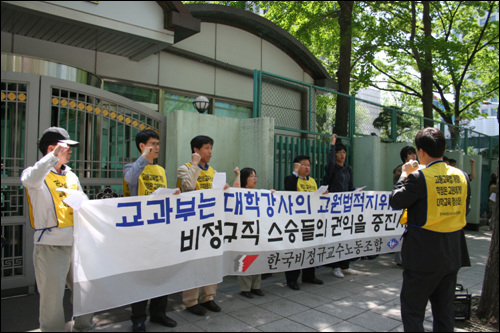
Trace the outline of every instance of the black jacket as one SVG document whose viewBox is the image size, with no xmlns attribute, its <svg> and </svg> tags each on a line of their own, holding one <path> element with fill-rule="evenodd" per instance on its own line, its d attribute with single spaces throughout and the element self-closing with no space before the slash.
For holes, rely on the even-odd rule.
<svg viewBox="0 0 500 333">
<path fill-rule="evenodd" d="M 335 158 L 336 150 L 335 145 L 332 145 L 330 151 L 327 165 L 325 169 L 324 184 L 328 185 L 328 189 L 330 193 L 341 192 L 354 191 L 353 180 L 353 173 L 352 169 L 349 165 L 345 164 L 343 167 L 337 164 Z"/>
</svg>

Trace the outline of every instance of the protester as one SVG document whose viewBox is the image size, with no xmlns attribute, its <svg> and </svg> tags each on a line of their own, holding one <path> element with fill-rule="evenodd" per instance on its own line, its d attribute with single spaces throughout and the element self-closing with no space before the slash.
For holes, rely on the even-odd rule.
<svg viewBox="0 0 500 333">
<path fill-rule="evenodd" d="M 33 261 L 37 286 L 40 296 L 39 319 L 41 332 L 64 332 L 66 323 L 63 305 L 63 301 L 66 284 L 72 291 L 73 287 L 73 209 L 62 201 L 69 195 L 57 189 L 62 188 L 77 191 L 85 197 L 78 178 L 67 165 L 70 160 L 72 152 L 72 147 L 78 145 L 77 141 L 71 140 L 67 131 L 59 127 L 50 127 L 44 131 L 38 142 L 39 149 L 44 156 L 33 166 L 28 167 L 22 172 L 21 181 L 26 190 L 29 206 L 31 225 L 35 229 L 34 242 Z M 89 330 L 93 328 L 93 314 L 75 317 L 73 329 L 77 331 Z"/>
<path fill-rule="evenodd" d="M 393 209 L 407 209 L 408 213 L 407 228 L 405 232 L 402 251 L 403 263 L 403 284 L 400 297 L 403 324 L 405 332 L 424 332 L 425 308 L 430 299 L 433 316 L 433 330 L 453 332 L 454 328 L 454 300 L 457 275 L 460 268 L 464 266 L 471 266 L 463 228 L 466 224 L 466 215 L 470 199 L 470 186 L 467 175 L 459 169 L 446 165 L 443 160 L 446 143 L 444 135 L 440 130 L 433 128 L 425 128 L 417 133 L 415 140 L 418 159 L 426 167 L 420 170 L 409 162 L 403 165 L 401 177 L 395 186 L 390 199 L 390 204 Z"/>
<path fill-rule="evenodd" d="M 416 151 L 414 147 L 410 146 L 406 146 L 400 150 L 400 157 L 403 163 L 403 164 L 398 165 L 393 171 L 393 184 L 395 185 L 398 181 L 400 177 L 402 172 L 402 168 L 404 164 L 410 161 L 416 161 L 417 159 Z M 396 264 L 400 267 L 402 267 L 402 263 L 401 252 L 399 251 L 394 253 L 394 260 Z"/>
<path fill-rule="evenodd" d="M 186 192 L 203 189 L 211 189 L 214 176 L 216 172 L 212 167 L 208 165 L 212 156 L 212 151 L 214 142 L 213 139 L 207 136 L 197 136 L 191 140 L 192 162 L 181 165 L 177 170 L 178 186 L 182 192 Z M 221 309 L 214 300 L 216 294 L 217 284 L 202 286 L 200 295 L 199 288 L 184 291 L 182 297 L 183 301 L 186 306 L 187 310 L 194 314 L 202 316 L 206 314 L 205 308 L 213 312 L 220 312 Z M 225 184 L 224 189 L 230 188 L 228 184 Z"/>
<path fill-rule="evenodd" d="M 476 177 L 475 161 L 474 159 L 470 159 L 469 162 L 471 166 L 471 173 L 469 174 L 468 175 L 470 181 L 474 180 Z"/>
<path fill-rule="evenodd" d="M 489 225 L 489 230 L 492 230 L 493 225 L 495 216 L 495 211 L 497 195 L 498 195 L 497 190 L 497 175 L 493 172 L 490 177 L 489 188 L 489 200 L 491 211 L 488 223 Z"/>
<path fill-rule="evenodd" d="M 393 184 L 396 184 L 402 172 L 402 166 L 406 163 L 411 160 L 416 161 L 417 159 L 416 151 L 414 147 L 410 146 L 406 146 L 401 149 L 400 153 L 400 157 L 402 161 L 402 164 L 398 165 L 393 171 Z"/>
<path fill-rule="evenodd" d="M 353 185 L 353 176 L 352 168 L 346 164 L 347 148 L 340 141 L 340 139 L 337 140 L 337 134 L 333 134 L 331 138 L 331 146 L 330 150 L 324 178 L 324 184 L 328 185 L 328 191 L 331 193 L 352 191 L 355 189 Z M 333 275 L 339 278 L 344 278 L 344 273 L 349 274 L 358 274 L 359 272 L 349 267 L 350 265 L 350 259 L 325 265 L 333 268 Z"/>
<path fill-rule="evenodd" d="M 469 174 L 468 175 L 470 181 L 474 180 L 476 178 L 475 161 L 474 159 L 470 159 L 469 162 L 471 166 L 471 173 Z M 457 161 L 454 159 L 449 159 L 449 165 L 453 167 L 457 167 Z"/>
<path fill-rule="evenodd" d="M 135 162 L 124 166 L 124 190 L 125 196 L 129 195 L 133 196 L 150 194 L 159 188 L 167 188 L 167 177 L 165 169 L 153 162 L 158 158 L 160 150 L 160 139 L 158 134 L 152 130 L 143 130 L 137 134 L 135 139 L 137 147 L 141 155 Z M 150 314 L 150 321 L 168 327 L 173 327 L 177 326 L 176 321 L 166 316 L 166 312 L 168 299 L 168 294 L 151 299 L 149 310 Z M 148 299 L 131 304 L 132 314 L 131 318 L 133 325 L 133 332 L 145 332 L 146 329 L 145 322 L 147 318 L 146 311 Z"/>
<path fill-rule="evenodd" d="M 264 294 L 260 288 L 262 279 L 260 274 L 252 275 L 238 276 L 239 287 L 241 295 L 242 295 L 248 298 L 253 298 L 253 295 L 264 296 Z M 257 178 L 256 171 L 251 168 L 245 168 L 240 171 L 237 166 L 234 171 L 236 175 L 235 183 L 233 183 L 233 187 L 240 187 L 250 189 L 254 189 L 257 184 Z"/>
<path fill-rule="evenodd" d="M 300 155 L 294 158 L 294 173 L 284 178 L 285 190 L 290 191 L 296 191 L 315 192 L 318 188 L 315 180 L 311 177 L 309 175 L 311 168 L 310 156 Z M 302 282 L 317 284 L 323 284 L 323 281 L 315 277 L 315 267 L 311 267 L 300 270 L 286 271 L 285 274 L 287 282 L 287 286 L 291 289 L 296 290 L 300 290 L 298 283 L 298 278 L 302 270 Z"/>
</svg>

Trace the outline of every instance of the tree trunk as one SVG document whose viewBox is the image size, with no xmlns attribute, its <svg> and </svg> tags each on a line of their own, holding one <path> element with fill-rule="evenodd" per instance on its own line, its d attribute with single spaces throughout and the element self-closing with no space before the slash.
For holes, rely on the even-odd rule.
<svg viewBox="0 0 500 333">
<path fill-rule="evenodd" d="M 480 318 L 484 318 L 489 322 L 493 324 L 498 323 L 499 303 L 499 233 L 499 184 L 498 177 L 499 173 L 498 160 L 497 158 L 497 193 L 495 209 L 492 213 L 492 237 L 486 266 L 486 270 L 484 279 L 482 292 L 476 315 Z"/>
<path fill-rule="evenodd" d="M 339 68 L 338 66 L 337 77 L 339 85 L 339 92 L 349 96 L 350 88 L 351 58 L 352 48 L 352 12 L 354 1 L 339 1 L 340 11 L 339 21 L 340 31 Z M 337 104 L 334 132 L 341 136 L 348 136 L 349 132 L 349 125 L 348 121 L 349 117 L 349 112 L 350 98 L 338 95 L 337 98 Z"/>
<path fill-rule="evenodd" d="M 433 77 L 432 54 L 432 20 L 430 14 L 429 1 L 423 1 L 423 15 L 424 37 L 425 41 L 424 48 L 424 60 L 421 69 L 421 82 L 422 96 L 423 114 L 425 118 L 433 119 Z M 430 120 L 424 119 L 424 123 L 425 127 L 432 127 L 434 123 Z"/>
<path fill-rule="evenodd" d="M 450 149 L 453 150 L 458 150 L 462 148 L 463 148 L 463 146 L 461 140 L 461 132 L 460 127 L 456 126 L 455 125 L 454 127 L 452 122 L 451 125 L 447 127 L 450 133 L 451 145 Z"/>
</svg>

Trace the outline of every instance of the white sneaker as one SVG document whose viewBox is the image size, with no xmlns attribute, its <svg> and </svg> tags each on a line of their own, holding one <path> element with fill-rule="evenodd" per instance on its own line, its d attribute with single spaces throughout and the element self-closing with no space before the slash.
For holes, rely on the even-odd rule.
<svg viewBox="0 0 500 333">
<path fill-rule="evenodd" d="M 344 274 L 343 274 L 341 269 L 339 268 L 333 268 L 333 275 L 336 277 L 340 278 L 344 278 Z"/>
<path fill-rule="evenodd" d="M 359 271 L 357 271 L 351 268 L 346 269 L 342 270 L 342 272 L 347 274 L 358 275 L 359 273 Z"/>
</svg>

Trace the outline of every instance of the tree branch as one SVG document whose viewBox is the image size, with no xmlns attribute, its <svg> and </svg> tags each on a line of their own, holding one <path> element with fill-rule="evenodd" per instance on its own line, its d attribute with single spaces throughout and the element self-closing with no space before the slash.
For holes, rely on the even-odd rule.
<svg viewBox="0 0 500 333">
<path fill-rule="evenodd" d="M 416 90 L 408 86 L 402 82 L 396 79 L 384 71 L 374 64 L 372 63 L 371 65 L 381 73 L 388 77 L 391 80 L 396 84 L 401 86 L 414 93 L 414 94 L 418 94 L 415 96 L 419 96 L 421 97 Z M 407 92 L 405 92 L 408 94 L 411 94 Z"/>
<path fill-rule="evenodd" d="M 309 21 L 298 29 L 297 30 L 297 35 L 301 34 L 304 31 L 306 31 L 313 26 L 322 22 L 328 18 L 334 19 L 339 17 L 340 15 L 340 10 L 334 10 L 336 11 L 326 13 L 322 15 L 321 15 L 315 20 L 311 20 Z"/>
<path fill-rule="evenodd" d="M 487 16 L 485 24 L 484 24 L 480 34 L 474 46 L 474 48 L 470 56 L 467 61 L 460 78 L 458 88 L 457 86 L 455 90 L 459 92 L 464 81 L 469 67 L 471 66 L 475 56 L 479 51 L 481 42 L 484 35 L 490 19 L 492 10 L 493 10 L 495 2 L 491 2 L 490 5 Z"/>
<path fill-rule="evenodd" d="M 472 105 L 484 100 L 486 96 L 490 95 L 491 94 L 499 89 L 499 87 L 498 85 L 489 91 L 483 94 L 482 94 L 467 104 L 462 107 L 463 108 L 459 110 L 459 115 Z"/>
<path fill-rule="evenodd" d="M 411 12 L 412 16 L 411 21 L 411 33 L 409 43 L 410 41 L 410 47 L 414 58 L 416 62 L 420 72 L 422 71 L 420 57 L 417 50 L 416 49 L 415 45 L 416 27 L 416 10 L 415 3 L 413 0 L 411 3 Z"/>
<path fill-rule="evenodd" d="M 408 95 L 413 96 L 419 98 L 421 98 L 421 96 L 416 93 L 410 93 L 410 92 L 398 89 L 392 89 L 379 87 L 375 85 L 371 84 L 368 86 L 371 86 L 380 90 L 390 92 L 397 92 Z"/>
</svg>

